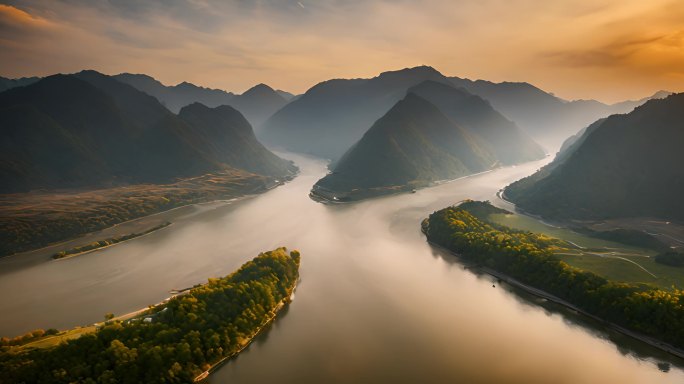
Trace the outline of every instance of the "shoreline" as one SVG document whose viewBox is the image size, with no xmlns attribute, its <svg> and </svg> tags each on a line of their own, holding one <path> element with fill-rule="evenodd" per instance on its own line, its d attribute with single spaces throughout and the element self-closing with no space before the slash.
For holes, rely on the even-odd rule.
<svg viewBox="0 0 684 384">
<path fill-rule="evenodd" d="M 34 253 L 46 251 L 51 248 L 59 247 L 67 243 L 99 233 L 105 231 L 111 231 L 118 227 L 149 219 L 159 215 L 167 215 L 181 209 L 190 207 L 207 205 L 219 203 L 230 204 L 266 193 L 293 180 L 300 175 L 297 171 L 293 175 L 280 179 L 258 191 L 251 191 L 241 195 L 227 198 L 220 198 L 198 202 L 193 202 L 181 205 L 165 210 L 148 214 L 143 216 L 132 218 L 112 225 L 104 228 L 70 237 L 32 249 L 10 254 L 0 255 L 0 261 L 5 261 L 12 260 L 16 258 L 24 258 Z M 118 235 L 124 235 L 124 233 L 118 233 Z M 112 236 L 117 235 L 115 232 Z M 33 256 L 39 257 L 37 254 Z"/>
<path fill-rule="evenodd" d="M 309 196 L 314 201 L 324 204 L 348 204 L 390 196 L 415 193 L 419 190 L 436 187 L 454 182 L 460 180 L 489 173 L 506 167 L 498 167 L 487 170 L 451 179 L 445 179 L 433 181 L 426 184 L 406 185 L 400 185 L 384 187 L 378 187 L 375 189 L 360 189 L 356 192 L 338 192 L 314 185 L 310 191 Z M 335 199 L 336 195 L 331 198 L 325 195 L 339 193 L 339 199 Z"/>
<path fill-rule="evenodd" d="M 73 254 L 66 255 L 62 257 L 52 257 L 52 261 L 59 261 L 69 259 L 75 257 L 80 256 L 98 251 L 118 245 L 137 239 L 141 238 L 159 231 L 169 227 L 174 224 L 170 221 L 168 224 L 151 230 L 126 240 L 104 246 L 81 252 Z"/>
<path fill-rule="evenodd" d="M 480 272 L 486 274 L 506 283 L 510 286 L 521 290 L 533 296 L 540 298 L 545 299 L 593 320 L 616 332 L 648 345 L 661 351 L 684 360 L 684 350 L 680 349 L 661 340 L 633 331 L 589 313 L 573 304 L 567 301 L 545 291 L 523 283 L 509 276 L 482 265 L 476 263 L 472 263 L 468 265 L 461 263 L 470 269 L 475 269 Z M 444 251 L 455 257 L 460 261 L 464 260 L 459 254 L 429 240 L 426 241 L 429 245 Z M 424 235 L 426 233 L 421 229 Z M 536 307 L 540 305 L 535 303 Z"/>
<path fill-rule="evenodd" d="M 294 293 L 301 278 L 298 278 L 288 292 L 287 296 L 281 300 L 271 312 L 271 316 L 265 320 L 243 344 L 235 351 L 229 355 L 222 358 L 215 363 L 211 364 L 209 368 L 194 378 L 193 382 L 203 382 L 214 372 L 222 366 L 238 356 L 242 352 L 249 347 L 256 337 L 259 336 L 264 329 L 275 321 L 279 312 L 293 301 Z"/>
<path fill-rule="evenodd" d="M 171 296 L 153 305 L 129 312 L 125 314 L 114 317 L 111 319 L 82 326 L 77 326 L 70 329 L 60 331 L 58 334 L 30 341 L 24 344 L 14 346 L 13 348 L 18 348 L 22 349 L 31 348 L 51 348 L 63 342 L 79 338 L 86 334 L 95 332 L 101 327 L 112 322 L 128 322 L 143 317 L 153 310 L 168 303 L 171 299 L 188 293 L 193 289 L 206 284 L 205 283 L 178 290 L 173 290 Z M 299 283 L 300 279 L 299 277 L 290 288 L 286 297 L 281 300 L 271 312 L 269 317 L 251 334 L 237 350 L 214 363 L 206 370 L 199 375 L 195 377 L 194 382 L 201 382 L 217 369 L 232 359 L 236 357 L 249 346 L 262 331 L 276 319 L 279 312 L 293 301 L 295 291 Z M 53 339 L 61 339 L 57 344 L 40 347 L 31 345 L 43 343 Z M 70 332 L 78 333 L 73 337 L 69 337 Z"/>
</svg>

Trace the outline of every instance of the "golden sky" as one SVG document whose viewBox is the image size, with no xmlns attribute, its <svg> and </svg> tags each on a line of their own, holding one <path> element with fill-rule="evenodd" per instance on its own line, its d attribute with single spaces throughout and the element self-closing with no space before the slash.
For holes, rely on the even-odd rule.
<svg viewBox="0 0 684 384">
<path fill-rule="evenodd" d="M 593 98 L 608 102 L 645 97 L 661 89 L 684 92 L 684 2 L 680 0 L 386 0 L 382 1 L 344 0 L 222 0 L 40 0 L 0 1 L 0 76 L 18 77 L 93 69 L 110 74 L 123 72 L 146 73 L 169 85 L 184 81 L 240 93 L 258 82 L 299 94 L 316 83 L 331 78 L 375 77 L 379 72 L 426 64 L 434 67 L 446 75 L 497 81 L 527 81 L 566 99 Z"/>
</svg>

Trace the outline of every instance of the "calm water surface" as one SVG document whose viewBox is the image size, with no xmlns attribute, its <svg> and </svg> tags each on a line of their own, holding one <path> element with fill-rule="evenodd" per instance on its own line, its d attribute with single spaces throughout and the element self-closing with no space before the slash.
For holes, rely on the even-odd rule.
<svg viewBox="0 0 684 384">
<path fill-rule="evenodd" d="M 324 161 L 293 156 L 303 173 L 291 183 L 259 196 L 230 204 L 212 204 L 190 207 L 173 215 L 174 226 L 101 252 L 56 262 L 28 263 L 22 268 L 18 259 L 0 260 L 0 335 L 14 335 L 36 328 L 65 328 L 101 320 L 104 313 L 123 314 L 169 297 L 168 291 L 205 281 L 207 277 L 226 275 L 261 251 L 283 245 L 302 250 L 301 282 L 294 301 L 272 327 L 235 360 L 228 363 L 211 376 L 211 383 L 493 383 L 684 383 L 684 372 L 675 365 L 679 362 L 640 344 L 606 338 L 620 338 L 588 326 L 564 311 L 541 307 L 485 277 L 466 270 L 455 258 L 430 247 L 420 232 L 419 222 L 433 211 L 466 198 L 496 200 L 495 193 L 505 185 L 535 171 L 545 161 L 497 170 L 409 194 L 386 197 L 349 205 L 327 206 L 309 200 L 308 190 L 326 171 Z M 668 373 L 659 370 L 657 363 L 673 362 Z"/>
</svg>

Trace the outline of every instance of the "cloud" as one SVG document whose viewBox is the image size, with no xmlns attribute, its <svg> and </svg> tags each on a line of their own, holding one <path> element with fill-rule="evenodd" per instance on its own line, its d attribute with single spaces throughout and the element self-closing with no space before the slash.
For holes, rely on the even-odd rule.
<svg viewBox="0 0 684 384">
<path fill-rule="evenodd" d="M 645 51 L 652 50 L 654 46 L 662 45 L 662 41 L 667 41 L 666 36 L 659 36 L 650 38 L 634 39 L 630 37 L 624 39 L 620 39 L 597 48 L 547 52 L 542 55 L 552 60 L 556 65 L 575 67 L 606 67 L 611 68 L 624 66 L 633 58 L 640 53 Z"/>
<path fill-rule="evenodd" d="M 678 1 L 664 0 L 559 0 L 541 3 L 534 0 L 319 0 L 312 2 L 297 0 L 21 0 L 11 0 L 0 6 L 0 49 L 3 53 L 0 75 L 11 76 L 44 75 L 60 71 L 74 72 L 84 68 L 92 68 L 106 73 L 139 72 L 147 73 L 170 85 L 183 81 L 240 92 L 261 81 L 281 89 L 302 92 L 317 82 L 332 78 L 373 76 L 382 71 L 427 63 L 447 74 L 494 80 L 529 81 L 569 98 L 598 96 L 614 97 L 610 90 L 617 85 L 627 88 L 623 70 L 638 68 L 644 78 L 642 83 L 629 85 L 632 97 L 646 93 L 647 77 L 651 76 L 653 88 L 670 88 L 660 72 L 674 73 L 684 17 Z M 608 74 L 610 67 L 624 78 Z M 582 90 L 583 83 L 596 85 Z"/>
</svg>

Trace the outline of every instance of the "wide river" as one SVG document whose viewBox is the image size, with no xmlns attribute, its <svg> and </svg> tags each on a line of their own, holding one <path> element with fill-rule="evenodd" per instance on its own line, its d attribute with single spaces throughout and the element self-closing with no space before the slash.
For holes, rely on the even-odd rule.
<svg viewBox="0 0 684 384">
<path fill-rule="evenodd" d="M 391 196 L 348 205 L 324 205 L 308 199 L 309 188 L 327 171 L 323 161 L 291 155 L 301 168 L 301 174 L 292 182 L 261 195 L 233 202 L 197 205 L 157 216 L 157 220 L 170 219 L 175 224 L 163 230 L 99 252 L 60 261 L 42 261 L 48 254 L 27 255 L 27 263 L 16 257 L 0 259 L 0 335 L 14 335 L 36 328 L 65 328 L 99 321 L 106 312 L 122 314 L 168 298 L 170 289 L 183 288 L 232 271 L 261 251 L 284 245 L 302 251 L 301 279 L 294 302 L 282 312 L 272 327 L 236 359 L 223 366 L 209 378 L 212 383 L 616 383 L 683 383 L 684 374 L 675 358 L 601 329 L 562 309 L 538 305 L 537 301 L 463 267 L 456 258 L 429 246 L 420 231 L 420 222 L 431 212 L 466 198 L 495 200 L 498 189 L 536 170 L 544 161 L 500 169 L 409 194 Z"/>
</svg>

